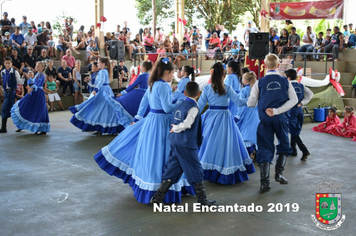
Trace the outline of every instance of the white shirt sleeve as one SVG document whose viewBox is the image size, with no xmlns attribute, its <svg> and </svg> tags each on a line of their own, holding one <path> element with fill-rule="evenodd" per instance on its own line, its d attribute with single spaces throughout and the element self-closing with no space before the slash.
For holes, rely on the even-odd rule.
<svg viewBox="0 0 356 236">
<path fill-rule="evenodd" d="M 293 86 L 289 80 L 289 87 L 288 92 L 289 100 L 282 105 L 281 107 L 277 108 L 273 108 L 273 111 L 274 115 L 278 115 L 286 112 L 295 106 L 298 102 L 298 98 L 296 94 Z"/>
<path fill-rule="evenodd" d="M 256 81 L 256 82 L 252 88 L 250 94 L 249 98 L 247 102 L 247 106 L 250 107 L 255 107 L 257 103 L 259 98 L 259 94 L 258 81 Z"/>
<path fill-rule="evenodd" d="M 23 84 L 23 79 L 21 79 L 19 72 L 16 70 L 14 70 L 15 74 L 15 79 L 16 77 L 17 84 Z"/>
<path fill-rule="evenodd" d="M 172 128 L 174 133 L 179 133 L 185 131 L 186 129 L 190 129 L 192 124 L 194 123 L 195 119 L 197 116 L 199 112 L 199 109 L 195 107 L 192 107 L 188 112 L 186 119 L 184 121 L 177 125 L 173 125 L 173 127 Z"/>
<path fill-rule="evenodd" d="M 308 88 L 304 86 L 304 97 L 301 102 L 303 106 L 304 105 L 306 104 L 312 99 L 313 95 L 313 92 Z"/>
</svg>

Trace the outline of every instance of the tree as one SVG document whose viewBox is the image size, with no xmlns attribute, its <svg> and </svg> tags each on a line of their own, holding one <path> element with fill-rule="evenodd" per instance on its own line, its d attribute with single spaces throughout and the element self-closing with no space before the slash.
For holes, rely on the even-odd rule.
<svg viewBox="0 0 356 236">
<path fill-rule="evenodd" d="M 64 27 L 64 19 L 68 19 L 68 21 L 70 17 L 71 18 L 73 19 L 73 23 L 77 23 L 77 21 L 74 16 L 72 16 L 68 15 L 66 11 L 63 11 L 61 15 L 57 15 L 54 21 L 53 22 L 52 27 L 55 32 L 56 30 L 57 35 L 58 35 L 62 34 L 62 30 Z M 72 32 L 75 33 L 77 33 L 77 31 Z"/>
<path fill-rule="evenodd" d="M 155 10 L 156 22 L 160 22 L 167 21 L 167 19 L 175 17 L 174 16 L 174 9 L 173 1 L 169 0 L 155 0 Z M 135 0 L 136 2 L 135 7 L 136 7 L 138 11 L 137 16 L 139 19 L 140 24 L 145 25 L 149 25 L 153 22 L 152 5 L 152 0 Z"/>
<path fill-rule="evenodd" d="M 231 32 L 236 29 L 237 24 L 241 21 L 240 16 L 244 15 L 244 10 L 240 4 L 240 0 L 185 0 L 185 8 L 192 12 L 190 13 L 195 16 L 198 15 L 205 19 L 206 28 L 213 30 L 217 24 L 224 25 L 227 30 Z"/>
</svg>

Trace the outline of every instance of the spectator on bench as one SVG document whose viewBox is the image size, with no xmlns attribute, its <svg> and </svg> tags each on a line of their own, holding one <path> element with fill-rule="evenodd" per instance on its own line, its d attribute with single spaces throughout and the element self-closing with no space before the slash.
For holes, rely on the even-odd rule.
<svg viewBox="0 0 356 236">
<path fill-rule="evenodd" d="M 11 36 L 11 37 L 13 44 L 13 48 L 15 48 L 18 52 L 19 53 L 23 50 L 26 44 L 25 43 L 24 35 L 20 34 L 20 28 L 18 25 L 15 29 L 15 31 Z"/>
<path fill-rule="evenodd" d="M 29 28 L 30 27 L 32 26 L 27 22 L 27 17 L 25 16 L 22 17 L 22 21 L 19 25 L 21 32 L 22 35 L 25 35 L 27 32 L 28 34 Z"/>
<path fill-rule="evenodd" d="M 2 36 L 5 36 L 5 33 L 10 31 L 12 28 L 10 20 L 8 18 L 8 14 L 9 13 L 5 12 L 3 14 L 3 18 L 4 19 L 0 20 L 0 25 L 2 26 L 1 28 Z"/>
<path fill-rule="evenodd" d="M 145 50 L 148 52 L 155 52 L 155 50 L 153 46 L 154 46 L 154 39 L 151 35 L 151 34 L 150 30 L 148 33 L 147 31 L 147 35 L 148 36 L 144 37 L 143 44 L 145 46 Z"/>
<path fill-rule="evenodd" d="M 291 34 L 289 35 L 288 44 L 282 48 L 282 53 L 284 58 L 285 57 L 286 51 L 289 50 L 291 50 L 296 53 L 300 46 L 300 36 L 296 33 L 296 29 L 297 28 L 293 27 L 291 29 Z"/>
<path fill-rule="evenodd" d="M 277 49 L 276 51 L 278 44 L 279 46 L 279 41 L 280 39 L 278 35 L 277 36 L 277 31 L 274 29 L 272 29 L 272 33 L 269 37 L 270 54 L 271 53 L 277 54 Z"/>
<path fill-rule="evenodd" d="M 58 77 L 60 81 L 60 83 L 63 87 L 62 96 L 67 96 L 66 91 L 68 86 L 69 86 L 72 96 L 74 96 L 74 90 L 72 78 L 71 71 L 72 71 L 71 68 L 67 67 L 67 62 L 64 60 L 62 60 L 61 65 L 62 66 L 58 68 Z"/>
<path fill-rule="evenodd" d="M 26 53 L 27 51 L 27 47 L 29 47 L 29 46 L 33 48 L 37 46 L 37 36 L 34 34 L 33 33 L 31 29 L 33 28 L 29 27 L 29 30 L 24 36 L 26 46 L 24 48 Z"/>
<path fill-rule="evenodd" d="M 314 46 L 316 40 L 316 36 L 312 31 L 312 27 L 310 26 L 307 27 L 307 32 L 303 35 L 303 39 L 302 40 L 304 44 L 304 45 L 299 48 L 298 51 L 299 52 L 313 52 Z M 303 59 L 305 58 L 305 55 L 302 55 Z"/>
<path fill-rule="evenodd" d="M 42 49 L 41 51 L 41 55 L 39 57 L 38 55 L 37 61 L 45 61 L 50 59 L 50 58 L 47 54 L 47 50 L 46 49 Z"/>
<path fill-rule="evenodd" d="M 48 43 L 47 43 L 49 38 L 47 37 L 49 34 L 49 30 L 45 29 L 47 30 L 45 30 L 37 36 L 37 46 L 35 47 L 38 51 L 38 54 L 40 54 L 42 49 L 44 49 L 48 50 L 49 46 L 48 47 Z"/>
<path fill-rule="evenodd" d="M 67 66 L 71 68 L 72 70 L 75 66 L 75 59 L 72 55 L 71 49 L 67 49 L 66 53 L 67 54 L 63 56 L 62 59 L 63 61 L 64 59 L 67 63 Z"/>
<path fill-rule="evenodd" d="M 35 71 L 36 61 L 37 63 L 36 57 L 33 53 L 33 48 L 34 47 L 31 46 L 27 47 L 27 54 L 25 54 L 23 58 L 25 69 L 22 71 L 27 72 L 30 67 L 30 70 Z"/>
<path fill-rule="evenodd" d="M 24 67 L 23 58 L 18 55 L 18 51 L 17 50 L 13 48 L 12 51 L 12 55 L 10 56 L 12 60 L 12 67 L 16 70 L 17 70 L 20 75 L 22 75 Z"/>
<path fill-rule="evenodd" d="M 338 61 L 339 53 L 343 48 L 344 36 L 340 31 L 339 27 L 335 25 L 334 29 L 334 33 L 331 37 L 331 43 L 325 47 L 325 48 L 324 52 L 327 53 L 333 52 L 334 61 Z M 329 60 L 331 59 L 332 61 L 332 58 L 329 58 Z"/>
</svg>

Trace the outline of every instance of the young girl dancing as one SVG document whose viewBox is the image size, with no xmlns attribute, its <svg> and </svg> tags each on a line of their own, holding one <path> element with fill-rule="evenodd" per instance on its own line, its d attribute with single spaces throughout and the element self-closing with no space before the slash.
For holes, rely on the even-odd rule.
<svg viewBox="0 0 356 236">
<path fill-rule="evenodd" d="M 110 103 L 115 110 L 116 113 L 119 118 L 119 124 L 125 127 L 127 127 L 133 122 L 134 118 L 138 111 L 140 103 L 148 87 L 149 72 L 151 71 L 152 67 L 152 62 L 148 61 L 142 62 L 141 70 L 143 73 L 139 75 L 132 85 L 131 85 L 125 90 L 118 94 L 116 100 L 109 96 L 105 96 L 106 100 Z M 144 116 L 145 117 L 149 111 L 148 108 Z M 135 88 L 138 86 L 137 90 Z"/>
<path fill-rule="evenodd" d="M 241 93 L 240 92 L 242 85 L 241 81 L 242 77 L 242 72 L 241 67 L 239 62 L 231 61 L 230 61 L 227 66 L 227 73 L 229 74 L 226 78 L 224 82 L 225 85 L 227 85 L 231 86 L 233 90 L 237 93 Z M 230 100 L 229 109 L 233 116 L 237 115 L 239 109 L 238 105 L 237 105 L 231 101 Z"/>
<path fill-rule="evenodd" d="M 245 147 L 243 139 L 238 128 L 235 123 L 232 115 L 228 109 L 230 99 L 237 104 L 240 102 L 238 95 L 234 92 L 232 87 L 223 83 L 224 75 L 224 69 L 222 63 L 219 62 L 214 64 L 211 79 L 211 84 L 206 85 L 198 102 L 198 107 L 201 112 L 208 101 L 210 107 L 202 116 L 202 124 L 203 142 L 199 152 L 199 156 L 204 172 L 204 179 L 222 184 L 234 184 L 248 180 L 248 174 L 254 173 L 255 169 L 247 151 Z"/>
<path fill-rule="evenodd" d="M 149 105 L 150 109 L 150 113 L 143 119 L 128 127 L 120 134 L 107 146 L 97 153 L 94 158 L 100 167 L 109 174 L 122 179 L 131 186 L 137 201 L 148 204 L 150 200 L 161 184 L 163 169 L 170 152 L 170 143 L 168 136 L 171 128 L 172 112 L 177 105 L 172 103 L 171 88 L 167 82 L 171 82 L 174 72 L 174 65 L 166 57 L 156 62 L 155 66 L 149 79 L 149 86 L 141 102 L 137 117 L 142 117 Z M 168 203 L 181 201 L 182 190 L 188 190 L 190 194 L 194 194 L 193 187 L 189 185 L 185 177 L 182 177 L 179 181 L 171 186 L 163 201 Z"/>
<path fill-rule="evenodd" d="M 257 128 L 259 123 L 258 108 L 257 106 L 252 108 L 247 106 L 247 101 L 250 95 L 251 89 L 257 80 L 255 72 L 248 72 L 243 75 L 243 81 L 244 87 L 239 94 L 240 99 L 239 108 L 238 114 L 236 116 L 238 117 L 237 121 L 237 125 L 240 131 L 245 143 L 245 145 L 249 153 L 251 158 L 254 158 L 256 153 L 257 137 Z"/>
<path fill-rule="evenodd" d="M 99 72 L 95 82 L 96 86 L 93 92 L 91 97 L 86 101 L 79 105 L 74 106 L 69 108 L 72 113 L 74 114 L 70 121 L 75 126 L 84 131 L 93 131 L 93 134 L 116 134 L 122 131 L 123 127 L 119 123 L 119 118 L 115 114 L 114 110 L 105 99 L 105 95 L 114 96 L 114 95 L 109 85 L 110 78 L 112 78 L 112 72 L 110 62 L 108 58 L 100 58 L 98 62 L 98 66 L 101 70 Z"/>
<path fill-rule="evenodd" d="M 333 107 L 329 109 L 327 119 L 326 117 L 326 121 L 312 128 L 312 131 L 324 133 L 331 133 L 335 126 L 339 125 L 341 123 L 339 118 L 336 113 L 337 108 Z"/>
<path fill-rule="evenodd" d="M 36 73 L 34 84 L 29 88 L 28 93 L 24 98 L 15 103 L 11 110 L 11 116 L 15 125 L 19 129 L 17 132 L 21 131 L 23 128 L 32 132 L 38 135 L 45 134 L 50 131 L 50 126 L 48 112 L 45 95 L 43 88 L 45 78 L 44 73 L 45 65 L 43 61 L 37 62 L 36 67 L 37 75 Z"/>
<path fill-rule="evenodd" d="M 346 106 L 348 107 L 345 107 L 345 115 L 344 120 L 341 124 L 337 125 L 333 128 L 330 133 L 334 135 L 349 138 L 353 138 L 352 142 L 353 141 L 356 141 L 356 118 L 354 114 L 354 108 L 350 106 Z"/>
<path fill-rule="evenodd" d="M 173 94 L 173 102 L 181 101 L 185 99 L 186 97 L 184 94 L 185 88 L 187 83 L 191 81 L 195 82 L 195 72 L 194 67 L 186 66 L 182 67 L 183 77 L 178 83 L 176 91 Z M 191 79 L 188 77 L 191 76 Z"/>
</svg>

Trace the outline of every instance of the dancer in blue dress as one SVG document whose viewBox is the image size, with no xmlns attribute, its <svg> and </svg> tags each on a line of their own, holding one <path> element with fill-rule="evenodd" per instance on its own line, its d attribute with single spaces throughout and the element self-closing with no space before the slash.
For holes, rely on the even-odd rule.
<svg viewBox="0 0 356 236">
<path fill-rule="evenodd" d="M 87 81 L 88 89 L 89 93 L 92 93 L 94 90 L 96 86 L 95 84 L 96 82 L 96 78 L 98 74 L 99 70 L 97 62 L 93 62 L 91 66 L 91 73 L 90 77 L 87 77 L 83 80 L 85 80 L 86 83 Z"/>
<path fill-rule="evenodd" d="M 152 67 L 152 62 L 148 61 L 142 62 L 141 70 L 143 73 L 139 75 L 132 85 L 130 85 L 127 89 L 123 91 L 118 95 L 116 99 L 112 98 L 113 97 L 106 96 L 107 101 L 111 104 L 119 118 L 119 124 L 125 127 L 127 127 L 133 122 L 134 118 L 138 111 L 140 103 L 148 87 L 149 72 L 151 71 Z M 149 110 L 148 108 L 144 116 L 144 117 L 148 114 Z M 136 89 L 134 88 L 139 87 Z"/>
<path fill-rule="evenodd" d="M 226 78 L 224 82 L 225 85 L 227 85 L 231 86 L 234 91 L 238 94 L 239 94 L 242 86 L 241 80 L 242 76 L 242 73 L 240 63 L 235 61 L 230 61 L 227 66 L 227 71 L 229 75 Z M 229 107 L 229 109 L 233 116 L 237 115 L 239 110 L 239 107 L 234 102 L 230 100 Z"/>
<path fill-rule="evenodd" d="M 100 167 L 109 174 L 117 177 L 123 179 L 124 183 L 128 183 L 132 188 L 137 201 L 142 203 L 149 204 L 150 200 L 161 184 L 163 169 L 168 158 L 170 150 L 170 143 L 168 136 L 171 127 L 172 117 L 172 113 L 176 106 L 172 101 L 171 88 L 167 82 L 171 82 L 174 71 L 174 66 L 167 57 L 156 62 L 155 66 L 149 80 L 149 86 L 141 102 L 137 117 L 138 118 L 143 116 L 148 106 L 150 107 L 150 113 L 143 119 L 128 127 L 120 134 L 111 143 L 96 154 L 94 158 Z M 190 194 L 194 194 L 194 190 L 183 175 L 179 181 L 171 186 L 164 199 L 166 203 L 176 202 L 180 202 L 182 192 L 187 190 Z"/>
<path fill-rule="evenodd" d="M 195 81 L 195 71 L 194 67 L 186 66 L 185 65 L 182 69 L 183 77 L 178 83 L 176 91 L 173 94 L 173 102 L 181 101 L 185 99 L 186 97 L 184 94 L 186 84 L 191 81 Z M 189 76 L 191 76 L 191 80 L 190 78 Z"/>
<path fill-rule="evenodd" d="M 15 126 L 19 129 L 18 132 L 24 129 L 31 131 L 38 135 L 45 134 L 50 131 L 50 126 L 45 94 L 43 90 L 43 86 L 45 81 L 45 77 L 44 73 L 45 65 L 43 61 L 37 62 L 36 67 L 37 74 L 36 74 L 34 83 L 28 91 L 28 94 L 16 103 L 14 105 L 11 110 L 11 116 Z"/>
<path fill-rule="evenodd" d="M 214 64 L 211 79 L 211 84 L 206 85 L 198 102 L 199 111 L 203 109 L 207 102 L 209 103 L 209 108 L 202 116 L 202 124 L 203 142 L 199 152 L 199 156 L 204 172 L 204 179 L 222 184 L 234 184 L 248 180 L 248 174 L 254 173 L 255 169 L 246 149 L 244 143 L 244 141 L 230 111 L 228 109 L 230 99 L 237 104 L 241 102 L 238 95 L 233 91 L 232 87 L 223 83 L 224 71 L 222 63 L 219 62 Z"/>
<path fill-rule="evenodd" d="M 240 131 L 245 143 L 245 145 L 249 153 L 251 158 L 254 158 L 256 154 L 257 134 L 257 128 L 259 123 L 258 108 L 257 106 L 253 108 L 251 107 L 247 107 L 247 99 L 249 98 L 251 90 L 256 81 L 256 74 L 253 72 L 248 72 L 243 75 L 243 83 L 245 86 L 239 94 L 240 100 L 244 102 L 239 103 L 239 113 L 234 117 L 237 117 L 237 125 Z"/>
<path fill-rule="evenodd" d="M 116 134 L 120 132 L 124 129 L 119 123 L 119 118 L 115 114 L 115 112 L 111 105 L 105 100 L 105 95 L 114 96 L 112 90 L 109 86 L 109 70 L 110 72 L 110 79 L 112 74 L 110 62 L 107 58 L 100 58 L 98 62 L 98 66 L 100 70 L 97 77 L 95 82 L 96 86 L 90 98 L 86 101 L 81 104 L 68 108 L 74 114 L 70 121 L 74 125 L 80 129 L 84 131 L 93 131 L 93 134 Z"/>
</svg>

